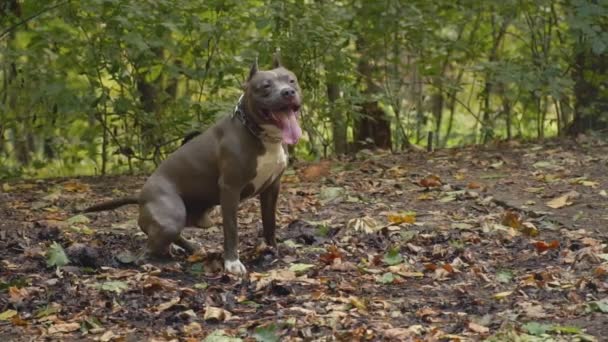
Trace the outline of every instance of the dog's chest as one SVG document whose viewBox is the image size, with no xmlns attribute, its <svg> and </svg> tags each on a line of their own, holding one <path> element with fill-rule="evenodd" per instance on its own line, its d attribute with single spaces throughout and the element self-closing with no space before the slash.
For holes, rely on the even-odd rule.
<svg viewBox="0 0 608 342">
<path fill-rule="evenodd" d="M 257 157 L 256 175 L 252 182 L 256 193 L 266 184 L 273 182 L 281 173 L 285 168 L 287 164 L 287 156 L 281 143 L 265 143 L 265 153 Z"/>
</svg>

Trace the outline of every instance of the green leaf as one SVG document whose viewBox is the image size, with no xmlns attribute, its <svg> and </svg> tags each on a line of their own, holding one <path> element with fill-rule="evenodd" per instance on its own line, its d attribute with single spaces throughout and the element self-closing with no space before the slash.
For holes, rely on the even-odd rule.
<svg viewBox="0 0 608 342">
<path fill-rule="evenodd" d="M 579 334 L 583 331 L 579 328 L 574 326 L 553 326 L 551 330 L 555 332 L 569 334 Z"/>
<path fill-rule="evenodd" d="M 391 272 L 386 272 L 388 273 L 384 273 L 381 277 L 377 279 L 377 281 L 383 284 L 390 284 L 394 282 L 396 278 Z"/>
<path fill-rule="evenodd" d="M 383 260 L 386 264 L 391 266 L 399 264 L 403 262 L 403 258 L 400 253 L 398 248 L 391 248 L 388 252 L 384 254 Z"/>
<path fill-rule="evenodd" d="M 345 193 L 345 189 L 341 187 L 325 187 L 321 189 L 319 196 L 320 199 L 323 203 L 331 201 L 336 199 L 344 195 Z"/>
<path fill-rule="evenodd" d="M 263 327 L 259 327 L 255 329 L 255 332 L 253 336 L 256 340 L 256 341 L 263 342 L 275 342 L 279 341 L 279 337 L 277 334 L 278 329 L 276 325 L 274 324 L 270 324 L 270 325 Z"/>
<path fill-rule="evenodd" d="M 124 250 L 115 255 L 116 260 L 123 264 L 129 264 L 133 263 L 137 260 L 137 256 L 131 252 L 127 250 Z"/>
<path fill-rule="evenodd" d="M 289 268 L 289 270 L 297 274 L 301 274 L 304 273 L 311 268 L 315 266 L 315 265 L 310 264 L 306 264 L 296 263 L 297 264 L 292 264 Z"/>
<path fill-rule="evenodd" d="M 208 285 L 206 282 L 199 282 L 201 283 L 197 283 L 193 285 L 193 288 L 204 290 L 205 289 L 209 286 Z"/>
<path fill-rule="evenodd" d="M 588 305 L 591 311 L 606 313 L 608 313 L 608 298 L 598 301 L 590 302 Z"/>
<path fill-rule="evenodd" d="M 127 283 L 122 281 L 108 281 L 100 284 L 97 284 L 96 287 L 97 288 L 103 291 L 110 292 L 114 292 L 119 294 L 126 290 L 130 289 L 129 288 Z"/>
<path fill-rule="evenodd" d="M 502 270 L 496 273 L 496 278 L 498 282 L 503 283 L 510 283 L 512 280 L 514 276 L 512 272 L 509 270 Z"/>
<path fill-rule="evenodd" d="M 329 226 L 325 225 L 326 224 L 322 224 L 316 227 L 316 235 L 322 237 L 327 237 L 329 234 L 330 230 Z"/>
<path fill-rule="evenodd" d="M 204 267 L 203 263 L 194 263 L 190 268 L 189 272 L 194 275 L 200 275 L 204 273 Z"/>
<path fill-rule="evenodd" d="M 528 322 L 522 326 L 522 328 L 532 335 L 534 335 L 538 336 L 544 334 L 548 331 L 552 330 L 553 326 L 536 322 Z"/>
<path fill-rule="evenodd" d="M 13 317 L 17 315 L 17 311 L 9 309 L 1 313 L 0 314 L 0 321 L 6 321 Z"/>
<path fill-rule="evenodd" d="M 227 336 L 223 330 L 215 330 L 212 334 L 208 335 L 203 341 L 204 342 L 242 342 L 243 340 L 239 338 L 235 337 Z"/>
<path fill-rule="evenodd" d="M 85 224 L 90 223 L 90 219 L 86 216 L 81 214 L 70 217 L 67 221 L 68 223 L 73 224 Z"/>
<path fill-rule="evenodd" d="M 57 305 L 48 305 L 44 307 L 39 309 L 35 312 L 35 316 L 36 318 L 40 318 L 45 317 L 58 312 L 61 306 Z"/>
<path fill-rule="evenodd" d="M 52 243 L 47 252 L 47 266 L 50 267 L 56 266 L 61 267 L 66 265 L 70 262 L 62 246 L 56 242 Z"/>
</svg>

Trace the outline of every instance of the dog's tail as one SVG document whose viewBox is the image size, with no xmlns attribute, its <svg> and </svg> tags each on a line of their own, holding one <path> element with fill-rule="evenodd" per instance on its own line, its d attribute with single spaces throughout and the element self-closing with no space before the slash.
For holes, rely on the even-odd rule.
<svg viewBox="0 0 608 342">
<path fill-rule="evenodd" d="M 132 204 L 139 204 L 139 198 L 135 196 L 127 197 L 119 199 L 112 200 L 94 205 L 84 209 L 81 212 L 85 213 L 109 210 L 112 210 L 125 205 Z"/>
</svg>

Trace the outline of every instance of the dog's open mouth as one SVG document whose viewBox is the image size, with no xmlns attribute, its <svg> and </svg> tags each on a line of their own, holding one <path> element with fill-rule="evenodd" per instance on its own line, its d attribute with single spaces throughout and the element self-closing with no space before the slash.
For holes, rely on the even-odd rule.
<svg viewBox="0 0 608 342">
<path fill-rule="evenodd" d="M 297 119 L 300 109 L 300 105 L 289 105 L 275 110 L 264 110 L 263 113 L 273 124 L 281 130 L 283 142 L 287 144 L 296 144 L 302 135 L 302 131 Z"/>
</svg>

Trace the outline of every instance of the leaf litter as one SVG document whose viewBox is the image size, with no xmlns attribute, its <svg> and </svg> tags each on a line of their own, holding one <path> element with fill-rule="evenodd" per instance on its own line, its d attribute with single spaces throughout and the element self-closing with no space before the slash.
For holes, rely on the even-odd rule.
<svg viewBox="0 0 608 342">
<path fill-rule="evenodd" d="M 221 273 L 221 223 L 217 211 L 211 216 L 217 227 L 207 230 L 187 229 L 185 233 L 203 246 L 202 253 L 191 256 L 176 248 L 174 260 L 161 263 L 138 263 L 135 256 L 146 240 L 134 223 L 137 210 L 134 206 L 84 216 L 73 213 L 86 204 L 138 191 L 145 178 L 124 176 L 3 182 L 0 216 L 0 331 L 11 340 L 38 338 L 113 341 L 129 339 L 227 341 L 360 340 L 536 340 L 600 340 L 608 334 L 608 223 L 606 193 L 608 186 L 608 147 L 600 142 L 577 144 L 550 142 L 543 145 L 454 149 L 425 154 L 364 153 L 348 163 L 332 160 L 294 165 L 295 171 L 286 174 L 278 208 L 280 258 L 276 258 L 261 244 L 259 206 L 253 199 L 242 204 L 239 214 L 242 259 L 251 272 L 244 280 Z"/>
</svg>

